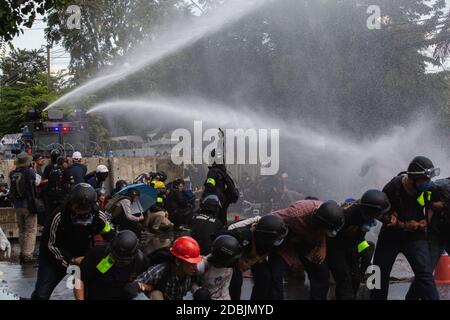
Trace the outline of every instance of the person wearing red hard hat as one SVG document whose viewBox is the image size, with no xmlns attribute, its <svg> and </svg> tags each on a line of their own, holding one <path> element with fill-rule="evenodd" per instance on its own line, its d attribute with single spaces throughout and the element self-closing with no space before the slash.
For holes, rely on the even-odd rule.
<svg viewBox="0 0 450 320">
<path fill-rule="evenodd" d="M 136 281 L 128 285 L 126 289 L 131 296 L 134 296 L 141 292 L 146 294 L 152 300 L 181 300 L 189 291 L 193 291 L 194 296 L 194 300 L 202 300 L 209 299 L 209 296 L 205 289 L 199 287 L 196 283 L 196 277 L 197 265 L 202 259 L 197 241 L 190 237 L 181 237 L 175 240 L 170 250 L 170 254 L 160 260 L 137 278 Z"/>
</svg>

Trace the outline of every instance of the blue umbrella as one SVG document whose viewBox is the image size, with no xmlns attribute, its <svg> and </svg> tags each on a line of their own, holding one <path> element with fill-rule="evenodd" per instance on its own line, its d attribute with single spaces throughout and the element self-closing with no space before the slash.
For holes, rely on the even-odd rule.
<svg viewBox="0 0 450 320">
<path fill-rule="evenodd" d="M 143 183 L 139 184 L 135 184 L 129 185 L 118 192 L 117 194 L 124 195 L 126 195 L 127 191 L 131 189 L 135 189 L 139 191 L 140 192 L 140 196 L 138 200 L 140 205 L 141 206 L 143 211 L 147 211 L 156 201 L 156 199 L 158 195 L 158 191 L 152 187 L 147 184 Z"/>
</svg>

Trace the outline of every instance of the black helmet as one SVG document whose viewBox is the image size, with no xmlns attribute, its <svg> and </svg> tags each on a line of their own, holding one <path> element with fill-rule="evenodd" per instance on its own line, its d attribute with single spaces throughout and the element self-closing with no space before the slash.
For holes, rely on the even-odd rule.
<svg viewBox="0 0 450 320">
<path fill-rule="evenodd" d="M 139 197 L 140 195 L 140 191 L 134 188 L 131 188 L 127 190 L 126 195 L 131 198 L 135 197 Z"/>
<path fill-rule="evenodd" d="M 128 184 L 127 181 L 123 180 L 118 180 L 115 185 L 115 189 L 118 191 L 122 190 L 124 188 L 129 185 Z"/>
<path fill-rule="evenodd" d="M 262 217 L 257 223 L 254 231 L 256 246 L 257 253 L 260 255 L 268 253 L 274 246 L 279 246 L 287 235 L 288 233 L 288 228 L 284 222 L 280 217 L 270 214 L 269 214 Z"/>
<path fill-rule="evenodd" d="M 242 247 L 239 242 L 236 238 L 230 235 L 221 235 L 215 239 L 212 245 L 211 255 L 208 259 L 214 266 L 223 268 L 226 267 L 233 267 L 241 255 L 242 251 Z"/>
<path fill-rule="evenodd" d="M 359 202 L 359 204 L 363 209 L 364 213 L 367 214 L 370 218 L 375 219 L 388 212 L 391 208 L 390 202 L 387 196 L 384 192 L 377 190 L 373 189 L 365 192 Z"/>
<path fill-rule="evenodd" d="M 91 209 L 95 206 L 97 199 L 97 194 L 94 188 L 90 185 L 86 183 L 81 183 L 74 186 L 70 194 L 70 199 L 72 206 L 75 211 L 85 211 Z"/>
<path fill-rule="evenodd" d="M 65 158 L 61 156 L 57 158 L 56 163 L 58 166 L 62 166 L 64 164 L 65 160 Z"/>
<path fill-rule="evenodd" d="M 124 230 L 117 233 L 114 238 L 109 245 L 109 250 L 112 258 L 115 264 L 121 265 L 125 265 L 131 263 L 134 259 L 138 251 L 138 246 L 139 244 L 138 239 L 134 232 L 128 230 Z"/>
<path fill-rule="evenodd" d="M 61 153 L 59 149 L 52 149 L 50 155 L 52 163 L 56 163 L 57 159 L 61 156 Z"/>
<path fill-rule="evenodd" d="M 317 226 L 326 230 L 329 231 L 329 236 L 335 236 L 339 230 L 343 227 L 344 223 L 344 209 L 338 205 L 335 201 L 330 200 L 321 204 L 318 209 L 314 212 L 313 217 L 313 223 Z"/>
<path fill-rule="evenodd" d="M 416 156 L 411 162 L 408 167 L 407 174 L 411 179 L 416 180 L 425 178 L 426 179 L 430 179 L 434 177 L 439 176 L 440 172 L 440 168 L 435 168 L 433 163 L 429 158 L 422 156 Z"/>
<path fill-rule="evenodd" d="M 200 204 L 200 208 L 202 212 L 203 213 L 214 216 L 219 212 L 222 206 L 220 201 L 217 195 L 211 194 L 204 198 L 202 202 Z"/>
<path fill-rule="evenodd" d="M 158 176 L 159 176 L 159 181 L 165 182 L 167 179 L 167 174 L 163 171 L 159 171 L 155 174 Z"/>
</svg>

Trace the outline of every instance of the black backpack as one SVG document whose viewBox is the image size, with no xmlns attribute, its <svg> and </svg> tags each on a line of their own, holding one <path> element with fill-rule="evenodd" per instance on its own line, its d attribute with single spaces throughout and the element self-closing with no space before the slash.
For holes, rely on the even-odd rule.
<svg viewBox="0 0 450 320">
<path fill-rule="evenodd" d="M 22 200 L 27 198 L 27 187 L 29 183 L 25 171 L 22 171 L 16 170 L 10 173 L 10 179 L 11 186 L 10 190 L 10 194 L 13 200 L 15 201 Z"/>
<path fill-rule="evenodd" d="M 64 180 L 63 171 L 56 165 L 54 165 L 51 170 L 49 174 L 48 183 L 48 189 L 51 191 L 62 191 L 64 188 Z"/>
<path fill-rule="evenodd" d="M 239 200 L 240 194 L 240 193 L 233 180 L 229 174 L 225 172 L 224 174 L 224 178 L 226 185 L 226 193 L 225 195 L 227 199 L 230 203 L 235 203 Z"/>
</svg>

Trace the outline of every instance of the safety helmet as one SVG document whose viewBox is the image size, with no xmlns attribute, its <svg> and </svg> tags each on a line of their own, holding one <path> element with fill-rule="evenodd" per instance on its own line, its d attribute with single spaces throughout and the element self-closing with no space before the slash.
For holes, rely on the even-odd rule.
<svg viewBox="0 0 450 320">
<path fill-rule="evenodd" d="M 118 180 L 115 185 L 115 189 L 118 191 L 119 191 L 126 187 L 127 185 L 128 187 L 128 182 L 124 180 Z"/>
<path fill-rule="evenodd" d="M 175 241 L 170 249 L 170 253 L 177 258 L 189 263 L 194 264 L 200 262 L 202 258 L 200 254 L 200 249 L 199 245 L 196 240 L 190 237 L 184 236 L 186 237 L 181 237 L 175 240 Z"/>
<path fill-rule="evenodd" d="M 274 246 L 279 246 L 284 240 L 288 233 L 288 228 L 281 217 L 269 214 L 262 217 L 256 224 L 254 232 L 257 243 L 263 243 L 267 245 Z"/>
<path fill-rule="evenodd" d="M 114 238 L 109 245 L 109 250 L 112 258 L 114 262 L 120 264 L 124 265 L 131 263 L 137 255 L 139 242 L 134 232 L 128 230 L 124 230 L 117 233 Z"/>
<path fill-rule="evenodd" d="M 390 201 L 385 193 L 378 190 L 372 189 L 365 192 L 359 202 L 359 205 L 367 216 L 372 219 L 376 219 L 390 211 L 391 207 Z"/>
<path fill-rule="evenodd" d="M 106 165 L 98 165 L 96 169 L 96 173 L 109 173 L 109 170 Z"/>
<path fill-rule="evenodd" d="M 205 197 L 200 204 L 200 209 L 205 213 L 209 215 L 215 215 L 219 212 L 222 207 L 221 203 L 217 195 L 213 194 L 212 194 Z"/>
<path fill-rule="evenodd" d="M 240 257 L 242 252 L 242 247 L 238 240 L 234 237 L 230 235 L 221 235 L 215 239 L 212 245 L 211 255 L 208 257 L 208 261 L 217 267 L 233 267 L 237 261 Z"/>
<path fill-rule="evenodd" d="M 74 186 L 71 191 L 69 196 L 72 206 L 79 209 L 83 211 L 92 208 L 96 204 L 97 198 L 97 194 L 94 188 L 90 185 L 86 183 L 81 183 Z"/>
<path fill-rule="evenodd" d="M 151 183 L 153 187 L 153 188 L 158 189 L 165 189 L 166 187 L 165 183 L 161 181 L 155 180 Z"/>
<path fill-rule="evenodd" d="M 344 214 L 344 209 L 338 205 L 335 201 L 330 200 L 321 204 L 315 211 L 312 217 L 314 224 L 319 227 L 325 229 L 329 232 L 328 236 L 335 236 L 340 230 L 343 226 L 345 221 Z"/>
<path fill-rule="evenodd" d="M 79 152 L 77 151 L 72 154 L 72 159 L 76 161 L 78 161 L 82 159 L 82 154 Z"/>
<path fill-rule="evenodd" d="M 131 198 L 135 197 L 139 197 L 140 195 L 140 191 L 134 188 L 131 188 L 127 190 L 126 195 Z"/>
<path fill-rule="evenodd" d="M 423 179 L 430 179 L 440 175 L 440 168 L 435 168 L 433 162 L 429 158 L 422 156 L 416 156 L 410 163 L 408 167 L 407 174 L 410 178 L 414 180 Z"/>
</svg>

